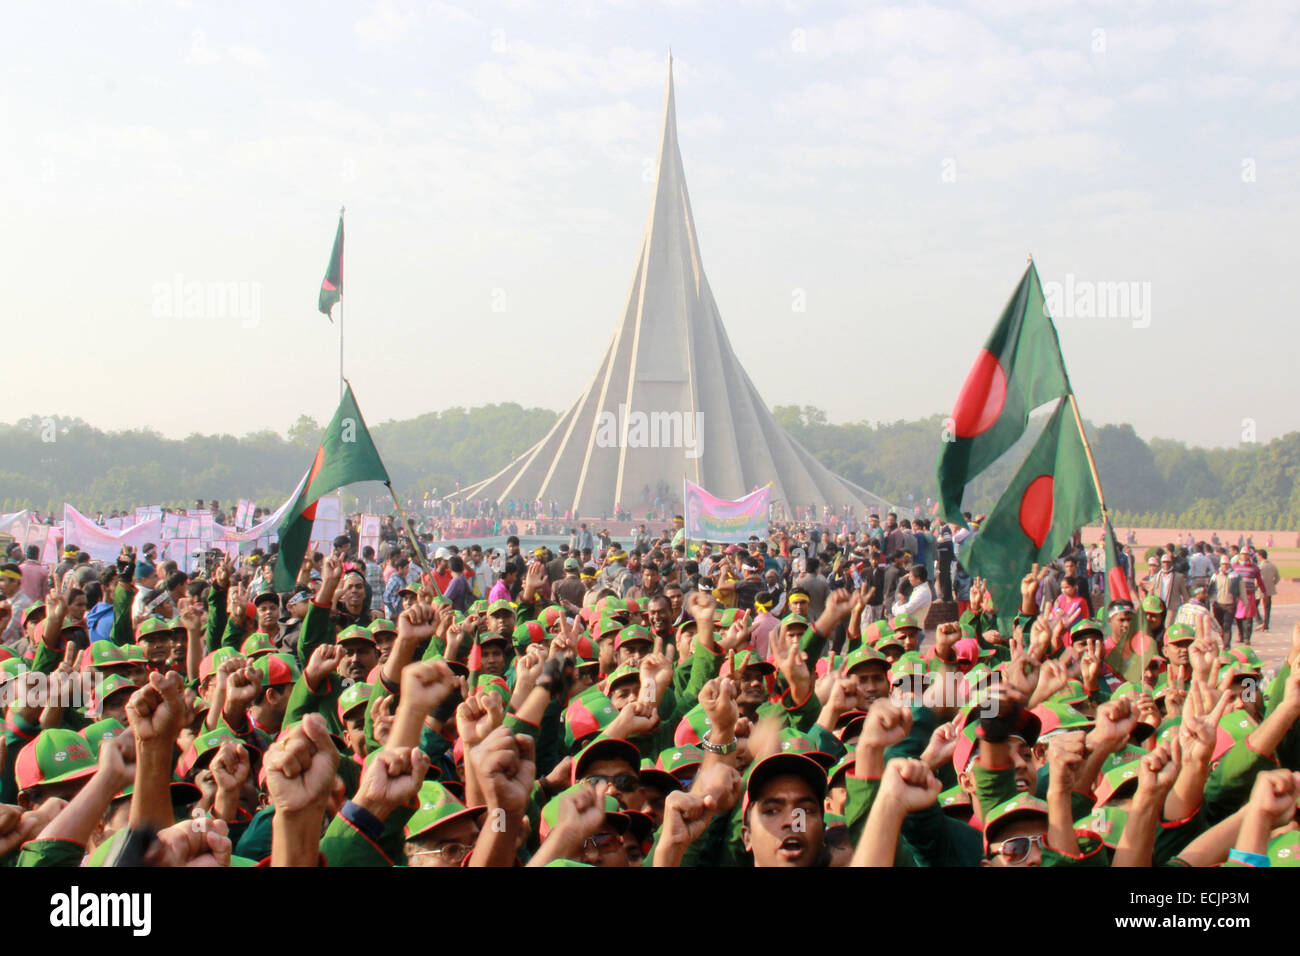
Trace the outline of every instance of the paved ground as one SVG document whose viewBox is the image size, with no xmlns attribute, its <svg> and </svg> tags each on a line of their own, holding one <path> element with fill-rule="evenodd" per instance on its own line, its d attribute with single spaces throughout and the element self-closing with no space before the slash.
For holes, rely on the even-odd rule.
<svg viewBox="0 0 1300 956">
<path fill-rule="evenodd" d="M 1258 624 L 1252 639 L 1252 645 L 1271 667 L 1277 667 L 1284 662 L 1290 646 L 1293 626 L 1300 620 L 1300 604 L 1275 605 L 1272 610 L 1270 630 L 1262 633 Z"/>
</svg>

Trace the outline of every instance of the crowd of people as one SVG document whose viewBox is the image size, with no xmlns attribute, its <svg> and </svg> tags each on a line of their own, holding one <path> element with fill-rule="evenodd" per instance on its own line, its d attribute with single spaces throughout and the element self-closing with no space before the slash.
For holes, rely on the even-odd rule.
<svg viewBox="0 0 1300 956">
<path fill-rule="evenodd" d="M 1296 805 L 1300 782 L 1300 625 L 1272 674 L 1250 644 L 1255 621 L 1267 629 L 1278 574 L 1263 550 L 1196 542 L 1152 550 L 1143 573 L 1129 546 L 1120 550 L 1135 601 L 1108 599 L 1096 542 L 1076 542 L 1049 568 L 1024 568 L 1018 607 L 996 608 L 989 588 L 960 565 L 957 546 L 979 528 L 887 514 L 849 525 L 778 521 L 764 539 L 720 546 L 686 540 L 682 529 L 637 529 L 623 542 L 582 523 L 555 550 L 441 546 L 386 534 L 377 554 L 348 533 L 303 558 L 292 589 L 275 589 L 276 548 L 184 573 L 149 546 L 101 564 L 70 543 L 54 568 L 16 547 L 0 567 L 0 678 L 6 717 L 0 760 L 0 861 L 13 866 L 205 865 L 386 866 L 1275 866 L 1300 860 Z"/>
</svg>

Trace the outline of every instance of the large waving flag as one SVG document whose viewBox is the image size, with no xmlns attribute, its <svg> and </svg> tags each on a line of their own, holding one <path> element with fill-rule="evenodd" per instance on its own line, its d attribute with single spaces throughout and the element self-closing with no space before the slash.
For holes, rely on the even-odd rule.
<svg viewBox="0 0 1300 956">
<path fill-rule="evenodd" d="M 1030 411 L 1070 392 L 1056 331 L 1046 310 L 1042 288 L 1035 266 L 1031 262 L 983 349 L 979 352 L 956 399 L 937 465 L 941 512 L 945 520 L 965 526 L 960 504 L 966 485 L 1011 447 L 1026 430 Z"/>
<path fill-rule="evenodd" d="M 349 384 L 334 416 L 326 430 L 312 465 L 299 487 L 296 499 L 278 528 L 280 546 L 274 570 L 274 587 L 278 592 L 292 589 L 308 545 L 318 499 L 347 484 L 371 480 L 389 483 L 390 479 L 359 410 Z"/>
<path fill-rule="evenodd" d="M 986 578 L 1000 615 L 1013 616 L 1020 605 L 1020 580 L 1034 563 L 1046 564 L 1056 559 L 1076 531 L 1099 518 L 1102 506 L 1092 478 L 1083 437 L 1066 399 L 1061 399 L 1016 476 L 975 535 L 967 538 L 959 547 L 959 560 L 972 574 Z"/>
<path fill-rule="evenodd" d="M 344 229 L 343 216 L 341 212 L 328 267 L 321 284 L 318 300 L 318 309 L 332 319 L 332 308 L 341 299 L 343 288 L 343 261 Z"/>
</svg>

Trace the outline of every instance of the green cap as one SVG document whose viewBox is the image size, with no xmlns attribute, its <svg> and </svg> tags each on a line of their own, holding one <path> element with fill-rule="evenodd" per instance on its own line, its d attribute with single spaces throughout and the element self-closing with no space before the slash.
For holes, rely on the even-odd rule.
<svg viewBox="0 0 1300 956">
<path fill-rule="evenodd" d="M 845 658 L 845 673 L 850 673 L 858 667 L 870 663 L 878 663 L 887 673 L 890 665 L 887 659 L 873 648 L 861 646 Z"/>
<path fill-rule="evenodd" d="M 111 640 L 96 640 L 91 643 L 87 649 L 82 666 L 98 668 L 120 667 L 126 663 L 121 650 Z"/>
<path fill-rule="evenodd" d="M 1276 867 L 1291 867 L 1300 866 L 1300 830 L 1291 829 L 1271 841 L 1268 847 L 1268 854 L 1271 866 Z"/>
<path fill-rule="evenodd" d="M 725 661 L 719 676 L 736 676 L 743 675 L 748 668 L 757 668 L 765 674 L 775 674 L 777 670 L 775 666 L 758 655 L 757 651 L 749 648 L 736 652 L 734 673 L 730 668 L 730 663 Z"/>
<path fill-rule="evenodd" d="M 92 747 L 93 752 L 97 755 L 104 743 L 125 732 L 126 728 L 115 718 L 106 718 L 91 724 L 81 729 L 80 733 Z"/>
<path fill-rule="evenodd" d="M 656 765 L 657 769 L 675 777 L 680 770 L 702 764 L 704 753 L 702 749 L 692 744 L 685 744 L 668 748 L 660 752 Z"/>
<path fill-rule="evenodd" d="M 281 653 L 272 653 L 259 656 L 252 664 L 253 668 L 259 671 L 263 688 L 293 684 L 299 675 L 296 660 L 288 655 Z"/>
<path fill-rule="evenodd" d="M 196 770 L 207 764 L 223 742 L 229 740 L 243 745 L 243 741 L 223 724 L 212 730 L 202 733 L 195 737 L 189 749 L 178 763 L 176 769 L 178 774 L 183 777 L 188 777 Z"/>
<path fill-rule="evenodd" d="M 1131 759 L 1126 762 L 1113 767 L 1103 774 L 1101 781 L 1095 789 L 1095 799 L 1098 806 L 1104 805 L 1123 788 L 1127 789 L 1129 785 L 1136 788 L 1141 763 L 1139 759 Z"/>
<path fill-rule="evenodd" d="M 518 648 L 523 648 L 530 644 L 546 642 L 550 636 L 539 622 L 535 620 L 519 623 L 514 630 L 512 636 L 514 645 Z"/>
<path fill-rule="evenodd" d="M 894 616 L 891 620 L 891 628 L 896 631 L 906 628 L 920 629 L 920 626 L 913 615 L 909 613 L 902 613 Z"/>
<path fill-rule="evenodd" d="M 611 633 L 616 634 L 624 628 L 626 623 L 604 614 L 599 619 L 595 631 L 597 639 L 602 638 Z"/>
<path fill-rule="evenodd" d="M 368 630 L 372 637 L 380 633 L 397 633 L 397 627 L 395 623 L 387 619 L 381 618 L 372 621 L 368 627 Z"/>
<path fill-rule="evenodd" d="M 996 824 L 1006 822 L 1015 817 L 1022 816 L 1036 816 L 1046 819 L 1048 815 L 1048 804 L 1031 793 L 1021 793 L 1016 796 L 999 804 L 992 809 L 984 821 L 985 841 L 986 851 L 990 843 L 988 835 Z"/>
<path fill-rule="evenodd" d="M 1075 822 L 1075 829 L 1087 831 L 1097 834 L 1105 846 L 1111 849 L 1117 848 L 1128 816 L 1127 811 L 1108 805 L 1094 807 L 1092 813 Z"/>
<path fill-rule="evenodd" d="M 375 639 L 370 629 L 357 625 L 351 625 L 341 630 L 337 636 L 336 643 L 341 644 L 349 640 L 358 640 L 363 641 L 372 646 L 376 645 Z"/>
<path fill-rule="evenodd" d="M 615 685 L 630 678 L 636 678 L 639 682 L 640 676 L 640 672 L 637 666 L 629 664 L 625 664 L 618 667 L 610 674 L 606 681 L 606 694 L 612 691 Z"/>
<path fill-rule="evenodd" d="M 835 764 L 835 757 L 819 749 L 815 743 L 795 730 L 788 728 L 781 732 L 781 752 L 801 755 L 811 758 L 827 770 Z"/>
<path fill-rule="evenodd" d="M 1100 622 L 1092 618 L 1085 617 L 1076 622 L 1070 629 L 1071 638 L 1087 633 L 1096 633 L 1099 637 L 1103 634 Z"/>
<path fill-rule="evenodd" d="M 1165 640 L 1169 643 L 1176 643 L 1191 642 L 1195 640 L 1195 630 L 1189 625 L 1182 623 L 1175 623 L 1168 628 L 1165 633 Z"/>
<path fill-rule="evenodd" d="M 358 682 L 350 685 L 341 692 L 338 699 L 337 711 L 339 719 L 343 720 L 347 714 L 359 707 L 364 707 L 370 699 L 372 692 L 372 685 Z"/>
<path fill-rule="evenodd" d="M 810 626 L 810 622 L 803 616 L 795 613 L 791 613 L 782 618 L 780 625 L 781 628 L 799 627 L 805 629 Z"/>
<path fill-rule="evenodd" d="M 105 677 L 92 699 L 92 706 L 97 716 L 102 709 L 103 702 L 116 694 L 132 692 L 138 689 L 138 685 L 132 680 L 124 675 L 116 673 L 111 673 Z"/>
<path fill-rule="evenodd" d="M 0 660 L 0 685 L 17 676 L 28 671 L 29 669 L 26 663 L 21 658 L 15 657 Z"/>
<path fill-rule="evenodd" d="M 1076 704 L 1085 702 L 1090 698 L 1080 680 L 1070 680 L 1063 689 L 1052 696 L 1049 700 L 1072 706 Z"/>
<path fill-rule="evenodd" d="M 253 658 L 265 654 L 274 653 L 276 648 L 269 635 L 261 632 L 256 632 L 248 637 L 241 646 L 240 652 L 244 657 Z"/>
<path fill-rule="evenodd" d="M 615 650 L 630 642 L 636 642 L 653 643 L 650 632 L 647 628 L 637 625 L 621 628 L 615 638 Z"/>
<path fill-rule="evenodd" d="M 919 652 L 911 651 L 900 655 L 890 669 L 890 679 L 896 681 L 907 676 L 925 676 L 929 671 L 929 664 Z"/>
<path fill-rule="evenodd" d="M 486 688 L 487 690 L 495 693 L 501 698 L 503 705 L 508 705 L 511 698 L 510 688 L 504 679 L 500 676 L 485 674 L 479 674 L 474 689 L 476 691 Z"/>
<path fill-rule="evenodd" d="M 167 621 L 156 617 L 149 617 L 140 624 L 136 633 L 136 640 L 138 641 L 147 636 L 155 634 L 161 634 L 166 636 L 170 639 L 171 629 Z"/>
<path fill-rule="evenodd" d="M 1156 614 L 1164 613 L 1166 609 L 1164 601 L 1158 595 L 1149 595 L 1142 600 L 1141 607 L 1144 612 Z"/>
<path fill-rule="evenodd" d="M 940 792 L 937 802 L 941 810 L 957 812 L 960 808 L 973 808 L 973 803 L 971 797 L 959 785 Z"/>
<path fill-rule="evenodd" d="M 405 825 L 405 839 L 409 840 L 421 836 L 446 823 L 465 818 L 477 818 L 486 812 L 486 806 L 468 807 L 443 785 L 435 781 L 424 781 L 418 793 L 419 807 Z"/>
<path fill-rule="evenodd" d="M 541 811 L 541 820 L 539 830 L 539 835 L 542 840 L 557 823 L 559 810 L 562 801 L 569 795 L 585 785 L 580 783 L 569 787 L 559 793 L 544 805 Z M 605 798 L 605 820 L 621 834 L 627 830 L 630 821 L 622 812 L 620 804 L 614 797 L 606 793 Z"/>
<path fill-rule="evenodd" d="M 877 644 L 884 638 L 893 636 L 893 631 L 888 622 L 882 619 L 873 622 L 866 627 L 863 631 L 863 640 L 867 643 Z"/>
<path fill-rule="evenodd" d="M 863 646 L 872 646 L 877 651 L 883 654 L 886 648 L 892 647 L 901 649 L 905 646 L 901 638 L 894 631 L 890 631 L 874 641 L 874 644 Z"/>
<path fill-rule="evenodd" d="M 1135 682 L 1129 681 L 1117 686 L 1112 692 L 1110 698 L 1112 700 L 1116 700 L 1128 695 L 1141 696 L 1146 693 L 1145 687 Z"/>
<path fill-rule="evenodd" d="M 487 612 L 489 616 L 495 615 L 499 613 L 508 613 L 514 616 L 516 608 L 514 604 L 507 600 L 503 599 L 494 600 L 488 607 Z"/>
</svg>

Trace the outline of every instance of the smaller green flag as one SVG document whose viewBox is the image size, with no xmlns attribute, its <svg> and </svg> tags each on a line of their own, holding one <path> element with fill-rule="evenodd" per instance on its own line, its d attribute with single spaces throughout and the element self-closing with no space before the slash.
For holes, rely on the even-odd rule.
<svg viewBox="0 0 1300 956">
<path fill-rule="evenodd" d="M 1056 559 L 1076 531 L 1098 518 L 1101 503 L 1092 479 L 1082 436 L 1065 398 L 1060 401 L 1010 485 L 975 535 L 965 540 L 959 548 L 959 560 L 973 575 L 985 578 L 991 591 L 1000 617 L 1013 615 L 1019 608 L 1021 580 L 1034 563 L 1047 564 Z"/>
<path fill-rule="evenodd" d="M 341 212 L 328 267 L 321 284 L 318 300 L 318 309 L 332 320 L 332 308 L 341 299 L 343 288 L 343 259 L 344 229 L 343 216 Z"/>
</svg>

